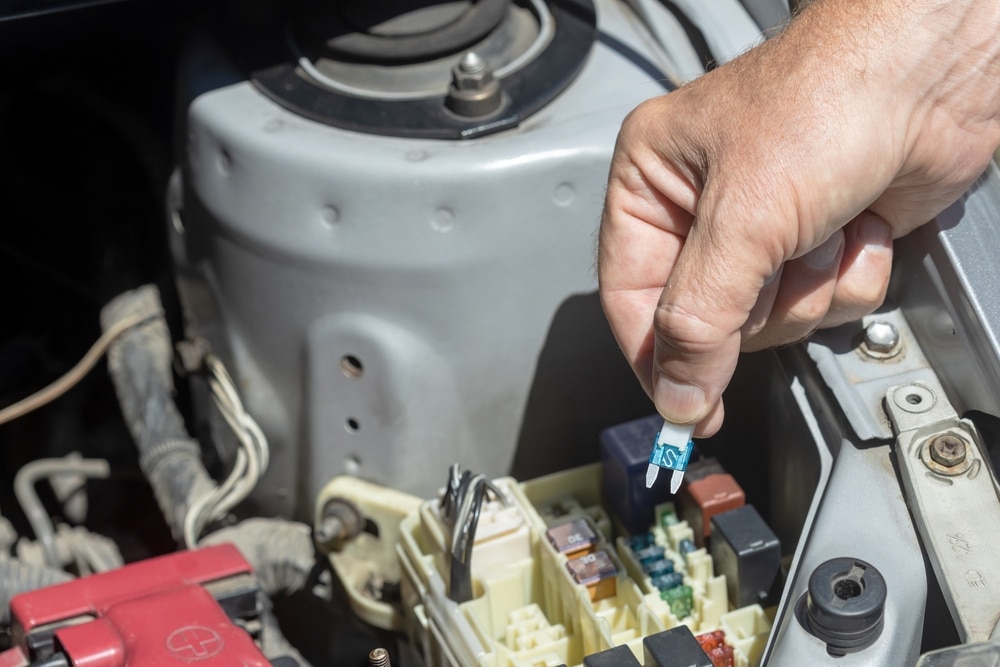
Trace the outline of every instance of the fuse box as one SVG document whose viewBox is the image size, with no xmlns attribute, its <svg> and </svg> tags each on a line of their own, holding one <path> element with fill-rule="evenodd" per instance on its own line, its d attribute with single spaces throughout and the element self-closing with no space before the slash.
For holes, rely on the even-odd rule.
<svg viewBox="0 0 1000 667">
<path fill-rule="evenodd" d="M 592 465 L 521 483 L 507 477 L 492 481 L 503 497 L 483 505 L 480 520 L 491 526 L 503 513 L 507 534 L 519 534 L 524 538 L 504 545 L 477 536 L 472 552 L 473 597 L 461 602 L 449 598 L 448 541 L 436 500 L 428 500 L 401 522 L 399 547 L 405 627 L 427 664 L 455 666 L 516 667 L 599 665 L 601 652 L 626 649 L 641 662 L 644 658 L 644 641 L 673 628 L 691 637 L 692 645 L 712 664 L 693 636 L 720 630 L 721 653 L 731 655 L 735 667 L 757 666 L 772 622 L 759 605 L 730 609 L 725 575 L 716 574 L 712 557 L 705 548 L 692 548 L 696 531 L 668 504 L 658 507 L 652 522 L 637 534 L 616 533 L 601 501 L 601 465 Z M 484 566 L 476 565 L 481 552 Z"/>
</svg>

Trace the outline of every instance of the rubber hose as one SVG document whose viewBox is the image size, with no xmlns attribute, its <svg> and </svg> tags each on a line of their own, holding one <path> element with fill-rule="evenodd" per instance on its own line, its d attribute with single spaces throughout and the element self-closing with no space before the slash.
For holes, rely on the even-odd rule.
<svg viewBox="0 0 1000 667">
<path fill-rule="evenodd" d="M 7 627 L 11 623 L 10 602 L 16 595 L 72 580 L 72 576 L 62 571 L 46 567 L 28 565 L 16 559 L 0 559 L 0 626 Z"/>
<path fill-rule="evenodd" d="M 74 474 L 89 478 L 106 479 L 110 473 L 110 466 L 106 460 L 98 459 L 49 458 L 35 460 L 18 469 L 14 482 L 15 495 L 23 510 L 42 549 L 47 565 L 54 568 L 61 568 L 62 564 L 57 554 L 55 532 L 51 519 L 46 511 L 35 490 L 35 484 L 41 479 L 66 474 Z"/>
<path fill-rule="evenodd" d="M 138 315 L 150 318 L 120 336 L 108 350 L 108 368 L 126 424 L 138 448 L 140 464 L 175 539 L 183 540 L 184 519 L 192 502 L 215 489 L 215 484 L 202 463 L 200 446 L 188 433 L 182 417 L 173 399 L 172 349 L 169 331 L 164 317 L 157 287 L 148 285 L 116 297 L 103 308 L 101 315 L 102 327 L 106 330 L 122 319 Z"/>
<path fill-rule="evenodd" d="M 289 595 L 304 589 L 317 562 L 310 529 L 306 524 L 281 519 L 265 518 L 251 518 L 231 527 L 223 528 L 205 537 L 199 545 L 230 543 L 236 546 L 252 567 L 264 592 L 269 596 L 280 594 Z"/>
</svg>

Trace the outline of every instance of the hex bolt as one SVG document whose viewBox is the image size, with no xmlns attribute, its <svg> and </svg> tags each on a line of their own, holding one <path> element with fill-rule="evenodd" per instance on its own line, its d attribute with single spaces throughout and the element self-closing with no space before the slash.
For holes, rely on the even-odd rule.
<svg viewBox="0 0 1000 667">
<path fill-rule="evenodd" d="M 345 526 L 338 516 L 328 516 L 323 518 L 316 530 L 316 540 L 324 543 L 336 540 L 346 533 Z"/>
<path fill-rule="evenodd" d="M 476 52 L 468 52 L 463 56 L 458 65 L 458 68 L 461 73 L 473 75 L 480 74 L 485 74 L 487 68 L 485 62 Z"/>
<path fill-rule="evenodd" d="M 943 434 L 934 437 L 929 444 L 929 449 L 931 458 L 940 465 L 947 467 L 954 467 L 964 462 L 967 456 L 967 446 L 965 441 L 961 438 L 953 434 Z"/>
<path fill-rule="evenodd" d="M 503 99 L 499 81 L 495 79 L 491 70 L 483 58 L 476 53 L 471 51 L 466 53 L 452 69 L 452 80 L 445 102 L 447 108 L 457 115 L 467 117 L 484 117 L 495 113 L 502 107 Z"/>
<path fill-rule="evenodd" d="M 345 498 L 333 497 L 326 501 L 323 507 L 314 530 L 314 538 L 318 547 L 325 552 L 340 550 L 346 543 L 360 535 L 364 530 L 366 521 L 359 509 L 352 502 Z"/>
<path fill-rule="evenodd" d="M 889 354 L 898 348 L 900 340 L 899 333 L 893 324 L 883 321 L 873 321 L 866 326 L 864 332 L 864 342 L 868 350 L 880 354 Z"/>
<path fill-rule="evenodd" d="M 370 667 L 391 667 L 390 659 L 388 651 L 384 648 L 379 647 L 372 650 L 369 654 L 369 663 Z"/>
</svg>

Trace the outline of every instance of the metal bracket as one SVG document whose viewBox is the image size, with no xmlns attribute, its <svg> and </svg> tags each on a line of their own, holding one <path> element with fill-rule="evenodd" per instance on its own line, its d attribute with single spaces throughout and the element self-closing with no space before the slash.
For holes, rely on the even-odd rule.
<svg viewBox="0 0 1000 667">
<path fill-rule="evenodd" d="M 901 310 L 887 306 L 877 313 L 867 317 L 862 321 L 819 332 L 806 344 L 807 352 L 816 364 L 820 374 L 839 402 L 853 430 L 862 441 L 890 439 L 894 434 L 881 406 L 887 390 L 894 385 L 916 382 L 934 376 L 934 372 Z M 878 323 L 893 328 L 898 339 L 892 352 L 877 351 L 865 343 L 866 331 Z"/>
<path fill-rule="evenodd" d="M 937 379 L 925 379 L 889 388 L 885 400 L 885 408 L 896 436 L 896 455 L 906 494 L 917 528 L 963 642 L 983 641 L 996 634 L 1000 611 L 1000 502 L 993 473 L 983 454 L 978 432 L 970 421 L 959 418 Z"/>
</svg>

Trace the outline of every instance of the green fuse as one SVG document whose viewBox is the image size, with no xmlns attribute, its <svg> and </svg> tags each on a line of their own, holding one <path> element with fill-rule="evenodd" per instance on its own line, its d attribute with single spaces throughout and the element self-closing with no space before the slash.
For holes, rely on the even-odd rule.
<svg viewBox="0 0 1000 667">
<path fill-rule="evenodd" d="M 665 530 L 670 526 L 675 525 L 680 522 L 673 503 L 666 503 L 660 507 L 659 518 L 661 528 Z"/>
<path fill-rule="evenodd" d="M 693 607 L 693 592 L 691 587 L 687 585 L 683 585 L 661 591 L 660 596 L 668 605 L 672 613 L 678 620 L 686 618 L 691 615 Z"/>
</svg>

